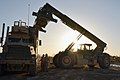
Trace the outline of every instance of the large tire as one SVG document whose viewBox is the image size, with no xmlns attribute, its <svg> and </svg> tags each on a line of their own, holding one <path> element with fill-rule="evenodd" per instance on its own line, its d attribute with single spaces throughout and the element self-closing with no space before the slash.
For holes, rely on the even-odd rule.
<svg viewBox="0 0 120 80">
<path fill-rule="evenodd" d="M 103 54 L 99 56 L 98 61 L 100 68 L 105 69 L 109 69 L 110 65 L 110 55 L 106 53 L 103 53 Z"/>
<path fill-rule="evenodd" d="M 73 59 L 73 65 L 76 65 L 77 63 L 77 55 L 75 54 L 71 54 L 71 56 Z"/>
<path fill-rule="evenodd" d="M 74 64 L 74 59 L 71 53 L 64 53 L 66 52 L 62 53 L 59 57 L 60 68 L 66 68 L 64 69 L 71 68 Z"/>
<path fill-rule="evenodd" d="M 55 55 L 53 59 L 53 63 L 58 69 L 59 67 L 59 59 L 60 53 L 59 53 Z"/>
</svg>

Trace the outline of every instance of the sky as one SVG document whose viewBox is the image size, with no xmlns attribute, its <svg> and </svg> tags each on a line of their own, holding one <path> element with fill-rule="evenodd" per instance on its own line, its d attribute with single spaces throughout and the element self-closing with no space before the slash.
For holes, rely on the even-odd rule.
<svg viewBox="0 0 120 80">
<path fill-rule="evenodd" d="M 120 31 L 120 0 L 68 0 L 70 1 L 66 0 L 1 0 L 0 3 L 0 35 L 1 37 L 2 22 L 6 23 L 6 26 L 12 26 L 14 21 L 19 20 L 25 21 L 28 22 L 28 4 L 30 4 L 29 23 L 31 26 L 34 24 L 35 17 L 31 15 L 33 11 L 38 11 L 38 9 L 47 3 L 51 4 L 53 6 L 60 11 L 81 25 L 86 29 L 95 35 L 106 43 L 107 43 L 107 47 L 105 51 L 111 55 L 120 56 L 120 45 L 119 47 L 120 39 L 120 35 L 119 37 Z M 54 17 L 58 19 L 58 23 L 56 23 L 50 22 L 45 28 L 47 32 L 45 33 L 40 32 L 40 38 L 42 41 L 42 46 L 39 47 L 39 54 L 41 55 L 47 53 L 49 54 L 47 55 L 53 56 L 59 52 L 60 51 L 64 51 L 65 49 L 79 34 L 78 32 L 71 29 L 61 22 L 58 18 L 54 16 Z M 95 44 L 85 37 L 83 35 L 76 45 L 78 48 L 78 44 L 85 43 L 92 43 L 94 49 Z"/>
</svg>

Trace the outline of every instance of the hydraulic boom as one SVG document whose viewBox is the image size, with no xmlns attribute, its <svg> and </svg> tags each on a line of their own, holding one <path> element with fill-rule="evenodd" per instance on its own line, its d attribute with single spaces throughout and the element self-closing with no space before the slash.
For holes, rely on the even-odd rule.
<svg viewBox="0 0 120 80">
<path fill-rule="evenodd" d="M 73 54 L 74 52 L 70 53 L 72 52 L 69 51 L 74 44 L 70 44 L 70 46 L 68 46 L 67 50 L 60 52 L 57 54 L 55 56 L 53 60 L 53 64 L 54 63 L 56 67 L 67 68 L 71 67 L 76 64 L 76 61 L 80 61 L 81 60 L 77 59 L 77 56 L 84 56 L 82 57 L 88 61 L 85 61 L 89 63 L 87 63 L 89 67 L 93 67 L 94 66 L 96 62 L 98 62 L 101 68 L 108 68 L 110 64 L 110 59 L 109 54 L 105 53 L 103 53 L 104 49 L 105 48 L 107 44 L 91 33 L 80 25 L 67 16 L 56 9 L 49 4 L 47 3 L 42 7 L 41 7 L 37 13 L 35 12 L 33 12 L 33 16 L 34 16 L 38 17 L 35 19 L 35 23 L 34 27 L 36 27 L 38 29 L 43 30 L 41 31 L 45 32 L 45 30 L 41 28 L 45 28 L 49 21 L 52 21 L 57 23 L 57 20 L 52 17 L 52 15 L 54 15 L 60 19 L 61 19 L 62 22 L 72 29 L 77 31 L 81 33 L 81 34 L 85 36 L 96 44 L 98 46 L 93 50 L 80 50 L 77 52 L 76 53 L 78 54 Z M 87 46 L 90 47 L 89 44 L 88 45 L 84 45 L 85 48 Z M 82 54 L 84 55 L 81 55 Z"/>
<path fill-rule="evenodd" d="M 106 43 L 101 40 L 87 30 L 77 23 L 64 14 L 63 14 L 59 11 L 50 5 L 51 4 L 45 3 L 47 4 L 43 6 L 38 12 L 38 13 L 33 12 L 33 15 L 36 16 L 37 16 L 36 23 L 39 23 L 39 20 L 37 20 L 41 18 L 39 17 L 43 17 L 50 21 L 58 22 L 52 17 L 52 13 L 53 14 L 59 18 L 61 19 L 61 21 L 69 27 L 73 29 L 73 30 L 77 30 L 79 32 L 83 35 L 90 39 L 91 40 L 95 43 L 96 43 L 97 46 L 94 51 L 97 52 L 101 52 L 99 53 L 103 52 L 105 47 L 106 47 Z M 46 26 L 41 26 L 44 27 Z"/>
</svg>

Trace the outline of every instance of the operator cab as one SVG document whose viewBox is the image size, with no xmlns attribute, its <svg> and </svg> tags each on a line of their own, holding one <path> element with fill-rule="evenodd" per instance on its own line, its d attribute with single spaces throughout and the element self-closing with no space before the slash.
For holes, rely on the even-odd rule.
<svg viewBox="0 0 120 80">
<path fill-rule="evenodd" d="M 28 25 L 27 27 L 26 22 L 24 22 L 20 20 L 18 21 L 14 21 L 14 25 L 12 27 L 12 32 L 10 33 L 15 33 L 15 34 L 17 33 L 22 34 L 20 33 L 27 34 L 28 34 L 29 30 L 28 29 Z"/>
<path fill-rule="evenodd" d="M 26 25 L 27 27 L 26 22 L 24 22 L 20 20 L 21 21 L 14 21 L 14 26 L 19 26 L 19 27 L 23 26 L 26 27 Z"/>
<path fill-rule="evenodd" d="M 32 45 L 32 42 L 30 40 L 29 29 L 27 25 L 26 26 L 26 22 L 24 22 L 20 20 L 18 21 L 14 21 L 14 25 L 12 27 L 11 33 L 10 31 L 9 34 L 7 36 L 7 42 L 6 40 L 7 44 L 8 45 L 20 45 L 25 46 Z"/>
<path fill-rule="evenodd" d="M 92 44 L 80 44 L 80 47 L 77 51 L 78 54 L 82 54 L 84 58 L 89 56 L 89 54 L 90 56 L 93 51 L 92 47 L 91 49 Z"/>
<path fill-rule="evenodd" d="M 80 44 L 80 49 L 78 49 L 82 51 L 86 51 L 93 50 L 91 48 L 92 44 Z"/>
</svg>

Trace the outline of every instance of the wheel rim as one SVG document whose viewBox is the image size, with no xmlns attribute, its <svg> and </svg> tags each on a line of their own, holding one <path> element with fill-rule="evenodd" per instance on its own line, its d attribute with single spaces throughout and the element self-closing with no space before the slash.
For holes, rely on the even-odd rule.
<svg viewBox="0 0 120 80">
<path fill-rule="evenodd" d="M 69 56 L 65 56 L 64 58 L 63 56 L 62 62 L 64 65 L 68 65 L 71 64 L 71 58 Z"/>
</svg>

